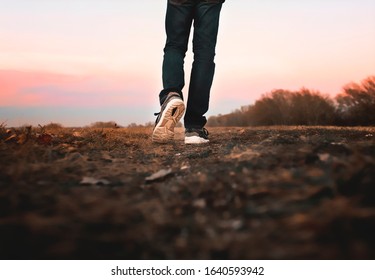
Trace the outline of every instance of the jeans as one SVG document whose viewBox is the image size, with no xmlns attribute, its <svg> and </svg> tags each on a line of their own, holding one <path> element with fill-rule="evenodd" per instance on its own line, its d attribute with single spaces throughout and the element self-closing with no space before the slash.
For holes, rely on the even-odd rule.
<svg viewBox="0 0 375 280">
<path fill-rule="evenodd" d="M 166 30 L 167 38 L 164 50 L 164 55 L 162 71 L 163 89 L 159 96 L 161 105 L 169 92 L 178 92 L 183 99 L 182 91 L 185 85 L 184 60 L 188 47 L 189 36 L 192 25 L 194 23 L 193 43 L 194 61 L 192 66 L 186 111 L 184 119 L 185 128 L 203 128 L 207 121 L 204 115 L 208 110 L 209 104 L 210 92 L 213 80 L 215 69 L 215 65 L 214 61 L 218 30 L 220 13 L 222 6 L 222 1 L 193 0 L 179 1 L 168 0 L 166 16 Z"/>
</svg>

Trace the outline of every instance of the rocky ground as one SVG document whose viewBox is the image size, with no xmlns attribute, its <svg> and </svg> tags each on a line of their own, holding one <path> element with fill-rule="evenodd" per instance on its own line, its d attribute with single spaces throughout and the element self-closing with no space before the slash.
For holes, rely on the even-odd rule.
<svg viewBox="0 0 375 280">
<path fill-rule="evenodd" d="M 198 146 L 184 146 L 182 129 L 177 130 L 175 143 L 162 145 L 152 144 L 150 136 L 152 128 L 120 128 L 116 129 L 70 128 L 49 129 L 45 127 L 10 129 L 0 128 L 0 258 L 5 259 L 375 259 L 375 128 L 297 127 L 210 128 L 210 144 Z"/>
</svg>

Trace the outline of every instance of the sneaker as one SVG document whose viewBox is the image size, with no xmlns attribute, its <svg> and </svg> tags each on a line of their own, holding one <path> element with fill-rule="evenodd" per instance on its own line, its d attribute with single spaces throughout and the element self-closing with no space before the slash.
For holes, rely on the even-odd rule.
<svg viewBox="0 0 375 280">
<path fill-rule="evenodd" d="M 179 94 L 174 92 L 168 94 L 166 99 L 162 105 L 160 113 L 156 113 L 155 115 L 158 116 L 156 120 L 155 125 L 152 136 L 152 141 L 158 143 L 164 143 L 173 140 L 174 136 L 174 129 L 176 125 L 179 121 L 183 115 L 185 110 L 185 106 L 183 101 Z"/>
<path fill-rule="evenodd" d="M 209 133 L 208 132 L 205 128 L 199 129 L 191 128 L 189 128 L 185 130 L 185 144 L 201 144 L 208 143 L 209 141 L 208 137 Z"/>
</svg>

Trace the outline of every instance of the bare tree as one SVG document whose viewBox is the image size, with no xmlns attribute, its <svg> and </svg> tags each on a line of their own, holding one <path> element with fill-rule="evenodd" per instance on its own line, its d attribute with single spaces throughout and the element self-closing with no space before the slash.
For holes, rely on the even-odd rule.
<svg viewBox="0 0 375 280">
<path fill-rule="evenodd" d="M 375 125 L 375 76 L 371 76 L 361 82 L 361 84 L 353 83 L 347 85 L 343 88 L 344 92 L 336 97 L 336 100 L 338 104 L 338 113 L 341 117 L 344 124 L 349 125 Z"/>
</svg>

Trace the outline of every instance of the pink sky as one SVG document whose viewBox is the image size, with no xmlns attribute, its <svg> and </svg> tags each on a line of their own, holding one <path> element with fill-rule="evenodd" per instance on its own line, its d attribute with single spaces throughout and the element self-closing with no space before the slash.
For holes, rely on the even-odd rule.
<svg viewBox="0 0 375 280">
<path fill-rule="evenodd" d="M 99 121 L 98 117 L 104 117 L 124 125 L 134 122 L 143 123 L 153 120 L 153 113 L 158 110 L 158 94 L 161 89 L 161 74 L 162 52 L 164 41 L 164 24 L 165 2 L 152 0 L 126 1 L 107 0 L 84 0 L 48 1 L 4 0 L 0 12 L 0 36 L 2 40 L 0 47 L 0 122 L 7 120 L 8 125 L 21 125 L 28 120 L 34 123 L 60 122 L 66 125 L 85 125 L 89 122 Z M 287 0 L 266 0 L 262 1 L 228 0 L 223 7 L 216 59 L 217 68 L 208 115 L 224 114 L 255 101 L 263 94 L 276 88 L 295 89 L 305 87 L 333 95 L 337 94 L 346 83 L 357 82 L 375 73 L 375 2 L 368 0 L 309 0 L 305 1 Z M 61 114 L 33 114 L 33 118 L 27 118 L 27 112 L 35 108 L 55 108 L 56 112 L 62 108 L 77 108 L 72 116 Z M 192 55 L 188 53 L 186 61 L 186 73 L 189 74 Z M 80 117 L 80 108 L 93 109 L 87 115 Z"/>
<path fill-rule="evenodd" d="M 139 106 L 142 99 L 138 96 L 131 93 L 137 90 L 137 86 L 142 82 L 136 78 L 128 77 L 117 77 L 113 75 L 109 77 L 99 76 L 58 74 L 54 73 L 30 71 L 26 72 L 10 70 L 6 71 L 0 70 L 0 87 L 2 90 L 1 103 L 7 106 L 68 106 L 77 107 L 82 106 L 86 107 L 95 106 L 110 106 L 114 104 L 129 103 Z M 149 90 L 147 86 L 143 89 Z"/>
</svg>

